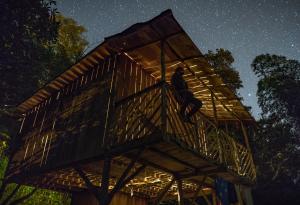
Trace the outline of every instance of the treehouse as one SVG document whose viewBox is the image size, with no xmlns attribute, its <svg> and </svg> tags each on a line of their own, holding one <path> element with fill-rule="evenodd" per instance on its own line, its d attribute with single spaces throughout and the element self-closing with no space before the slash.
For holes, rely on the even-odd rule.
<svg viewBox="0 0 300 205">
<path fill-rule="evenodd" d="M 79 61 L 24 101 L 17 107 L 21 117 L 20 126 L 17 138 L 19 142 L 10 164 L 7 176 L 12 182 L 73 193 L 73 204 L 158 204 L 162 201 L 176 199 L 182 204 L 187 200 L 193 201 L 199 196 L 203 197 L 208 204 L 216 204 L 216 195 L 214 181 L 218 177 L 237 185 L 248 187 L 255 182 L 256 175 L 248 140 L 248 136 L 253 135 L 254 120 L 235 94 L 221 79 L 173 16 L 172 11 L 168 10 L 149 21 L 136 24 L 118 34 L 105 38 L 104 42 L 91 51 Z M 178 65 L 185 68 L 184 77 L 195 96 L 203 102 L 203 106 L 193 117 L 194 124 L 184 122 L 177 114 L 180 106 L 174 97 L 174 91 L 170 83 L 170 79 Z"/>
</svg>

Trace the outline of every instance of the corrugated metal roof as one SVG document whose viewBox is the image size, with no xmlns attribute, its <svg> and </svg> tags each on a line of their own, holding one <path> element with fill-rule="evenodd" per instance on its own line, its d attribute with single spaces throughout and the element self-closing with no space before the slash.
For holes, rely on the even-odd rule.
<svg viewBox="0 0 300 205">
<path fill-rule="evenodd" d="M 146 71 L 159 80 L 161 78 L 160 74 L 160 46 L 161 40 L 165 41 L 164 47 L 166 66 L 166 78 L 168 82 L 172 74 L 177 66 L 181 65 L 187 68 L 188 72 L 186 72 L 185 78 L 188 82 L 189 86 L 196 96 L 204 102 L 204 113 L 209 116 L 213 117 L 213 109 L 211 99 L 211 91 L 216 98 L 216 106 L 219 119 L 220 118 L 229 120 L 238 118 L 242 120 L 247 120 L 254 121 L 253 118 L 236 96 L 216 73 L 190 38 L 176 20 L 170 9 L 149 21 L 133 25 L 121 33 L 105 38 L 104 42 L 91 51 L 79 61 L 46 85 L 18 106 L 18 110 L 22 113 L 24 113 L 51 96 L 52 93 L 64 87 L 64 86 L 83 74 L 97 64 L 97 61 L 101 60 L 110 55 L 123 52 L 134 60 L 142 65 Z"/>
</svg>

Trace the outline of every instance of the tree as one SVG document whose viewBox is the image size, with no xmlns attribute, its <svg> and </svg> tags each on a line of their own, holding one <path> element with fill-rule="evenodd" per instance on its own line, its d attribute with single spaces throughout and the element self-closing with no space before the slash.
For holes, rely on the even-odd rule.
<svg viewBox="0 0 300 205">
<path fill-rule="evenodd" d="M 220 75 L 224 82 L 225 83 L 234 91 L 234 93 L 238 95 L 238 89 L 242 88 L 243 87 L 242 82 L 240 78 L 239 72 L 233 67 L 234 59 L 230 51 L 222 48 L 218 49 L 217 48 L 215 53 L 209 50 L 207 54 L 204 55 L 205 57 L 214 69 L 216 73 Z"/>
<path fill-rule="evenodd" d="M 3 151 L 2 149 L 1 163 L 9 162 L 9 156 L 7 159 L 7 154 L 12 152 L 15 146 L 11 144 L 12 140 L 12 133 L 14 129 L 11 127 L 12 113 L 10 107 L 18 102 L 36 86 L 41 69 L 37 69 L 35 64 L 39 59 L 39 52 L 43 49 L 42 44 L 49 44 L 55 41 L 57 34 L 58 25 L 55 21 L 54 17 L 55 9 L 52 9 L 53 1 L 46 2 L 38 0 L 28 1 L 30 0 L 18 1 L 14 1 L 4 0 L 0 2 L 1 12 L 0 22 L 1 26 L 0 43 L 0 87 L 1 91 L 0 98 L 0 108 L 1 140 Z M 8 184 L 6 180 L 1 180 L 0 194 L 2 197 Z M 20 188 L 16 188 L 7 196 L 12 196 Z M 8 198 L 2 200 L 2 204 L 8 200 Z M 5 164 L 2 164 L 2 168 L 5 170 Z M 25 89 L 18 89 L 22 86 Z"/>
<path fill-rule="evenodd" d="M 87 47 L 88 43 L 83 35 L 87 30 L 82 26 L 77 24 L 77 22 L 70 18 L 65 17 L 59 14 L 57 14 L 55 18 L 57 23 L 59 24 L 58 31 L 57 40 L 51 44 L 45 45 L 45 52 L 40 54 L 40 61 L 36 63 L 38 66 L 43 68 L 39 80 L 37 87 L 41 87 L 47 82 L 51 80 L 59 74 L 78 61 L 83 55 Z"/>
<path fill-rule="evenodd" d="M 19 204 L 28 199 L 34 194 L 33 200 L 41 201 L 42 193 L 46 192 L 42 190 L 14 184 L 8 184 L 7 180 L 3 179 L 7 165 L 10 161 L 18 142 L 14 139 L 16 127 L 16 120 L 14 114 L 14 106 L 23 100 L 39 87 L 72 64 L 82 56 L 87 43 L 81 34 L 86 30 L 81 26 L 77 25 L 75 21 L 61 16 L 56 17 L 55 1 L 31 0 L 14 1 L 4 0 L 0 2 L 1 12 L 0 21 L 2 29 L 0 36 L 0 86 L 1 90 L 0 99 L 0 171 L 1 175 L 0 192 L 0 204 Z M 62 196 L 54 192 L 47 191 L 47 196 L 54 198 L 53 200 Z M 73 45 L 68 44 L 74 39 L 79 42 Z M 43 204 L 47 204 L 44 199 Z"/>
<path fill-rule="evenodd" d="M 88 44 L 88 43 L 83 36 L 83 33 L 87 32 L 86 31 L 86 29 L 82 26 L 78 25 L 77 22 L 70 18 L 63 17 L 62 15 L 57 15 L 56 18 L 60 25 L 58 32 L 58 40 L 56 44 L 58 52 L 63 53 L 65 53 L 68 59 L 73 63 L 77 61 L 82 57 L 85 50 Z"/>
<path fill-rule="evenodd" d="M 297 198 L 297 194 L 300 190 L 300 185 L 299 181 L 300 175 L 300 150 L 299 119 L 300 115 L 299 111 L 300 97 L 300 63 L 295 60 L 290 60 L 282 56 L 265 54 L 256 57 L 251 65 L 254 72 L 259 77 L 257 94 L 258 98 L 258 102 L 262 110 L 262 117 L 258 123 L 259 127 L 257 134 L 253 140 L 254 155 L 257 167 L 258 177 L 258 183 L 254 192 L 256 201 L 262 204 L 266 204 L 270 203 L 275 204 L 296 204 L 300 202 Z"/>
<path fill-rule="evenodd" d="M 53 1 L 47 2 L 39 0 L 28 0 L 16 1 L 4 0 L 0 2 L 1 12 L 0 23 L 1 27 L 0 42 L 0 74 L 1 80 L 0 87 L 1 91 L 0 98 L 0 105 L 14 105 L 19 102 L 35 88 L 41 69 L 35 66 L 38 61 L 40 61 L 39 54 L 44 49 L 42 45 L 50 44 L 56 41 L 58 25 L 54 18 L 55 9 L 52 9 Z M 22 92 L 19 88 L 22 83 Z"/>
<path fill-rule="evenodd" d="M 300 106 L 299 108 L 300 100 L 300 63 L 295 60 L 289 60 L 282 56 L 272 55 L 267 54 L 258 56 L 253 60 L 252 66 L 254 73 L 259 77 L 257 96 L 258 94 L 258 102 L 263 112 L 263 117 L 275 118 L 279 121 L 284 119 L 291 123 L 298 123 L 294 124 L 299 130 L 300 120 Z"/>
</svg>

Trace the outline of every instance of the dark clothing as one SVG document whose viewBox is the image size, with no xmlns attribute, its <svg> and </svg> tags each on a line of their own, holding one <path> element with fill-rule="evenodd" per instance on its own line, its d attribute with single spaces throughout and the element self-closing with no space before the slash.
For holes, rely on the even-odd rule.
<svg viewBox="0 0 300 205">
<path fill-rule="evenodd" d="M 192 92 L 188 90 L 188 86 L 182 75 L 176 72 L 175 72 L 172 77 L 171 79 L 171 83 L 175 90 L 176 90 L 175 97 L 178 102 L 181 106 L 180 110 L 180 114 L 189 118 L 193 115 L 202 107 L 202 103 L 199 99 L 195 98 Z M 186 110 L 189 105 L 193 105 L 191 110 L 186 116 Z"/>
<path fill-rule="evenodd" d="M 183 90 L 188 90 L 188 86 L 184 79 L 183 80 L 183 76 L 175 72 L 172 77 L 171 79 L 171 83 L 177 92 L 179 92 Z"/>
</svg>

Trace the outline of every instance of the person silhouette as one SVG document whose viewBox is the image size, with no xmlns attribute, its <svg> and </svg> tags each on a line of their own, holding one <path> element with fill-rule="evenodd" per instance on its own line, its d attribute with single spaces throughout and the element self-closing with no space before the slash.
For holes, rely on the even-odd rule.
<svg viewBox="0 0 300 205">
<path fill-rule="evenodd" d="M 175 90 L 175 98 L 180 105 L 180 109 L 179 113 L 183 121 L 187 122 L 192 123 L 191 118 L 202 106 L 202 101 L 194 97 L 193 93 L 189 90 L 187 82 L 185 81 L 183 77 L 184 73 L 184 68 L 180 67 L 177 67 L 174 73 L 171 78 L 171 83 Z M 187 108 L 190 104 L 192 107 L 190 111 L 186 114 L 187 110 Z"/>
</svg>

